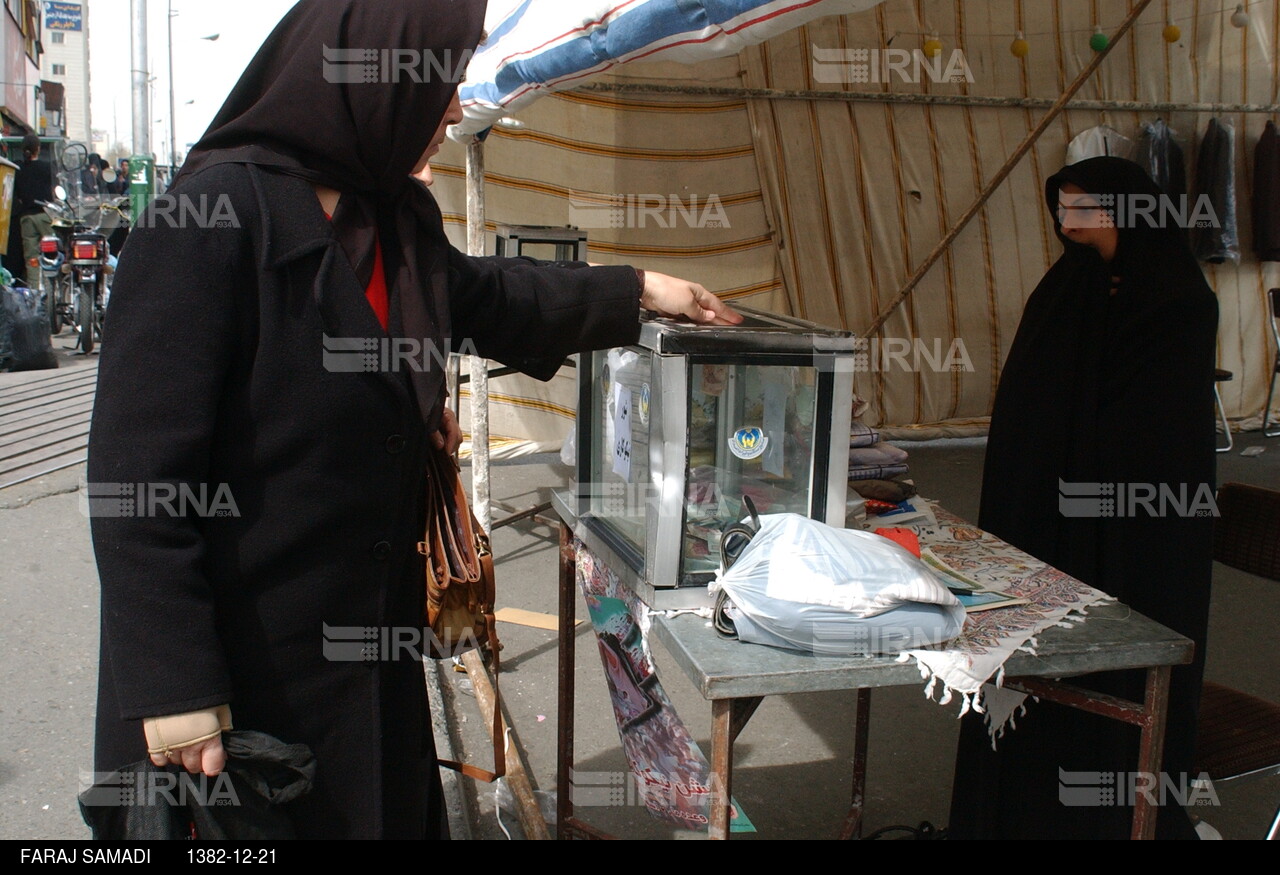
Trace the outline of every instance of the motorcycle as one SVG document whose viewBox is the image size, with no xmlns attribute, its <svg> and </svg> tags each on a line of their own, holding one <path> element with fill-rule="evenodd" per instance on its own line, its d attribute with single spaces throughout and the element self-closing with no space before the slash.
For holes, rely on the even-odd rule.
<svg viewBox="0 0 1280 875">
<path fill-rule="evenodd" d="M 62 272 L 70 246 L 70 239 L 75 224 L 73 216 L 68 209 L 59 204 L 39 202 L 50 219 L 53 233 L 42 237 L 40 241 L 39 262 L 41 281 L 40 292 L 45 304 L 52 335 L 59 335 L 64 326 L 74 326 L 74 311 L 71 275 Z"/>
<path fill-rule="evenodd" d="M 76 347 L 88 356 L 101 341 L 103 319 L 110 293 L 109 278 L 114 272 L 115 261 L 108 243 L 108 234 L 127 222 L 128 196 L 98 198 L 79 195 L 79 172 L 83 165 L 83 146 L 74 143 L 63 155 L 66 174 L 63 178 L 78 194 L 73 198 L 61 182 L 54 190 L 58 203 L 40 203 L 52 221 L 54 234 L 42 238 L 40 246 L 40 266 L 51 330 L 56 335 L 65 323 L 80 332 Z"/>
</svg>

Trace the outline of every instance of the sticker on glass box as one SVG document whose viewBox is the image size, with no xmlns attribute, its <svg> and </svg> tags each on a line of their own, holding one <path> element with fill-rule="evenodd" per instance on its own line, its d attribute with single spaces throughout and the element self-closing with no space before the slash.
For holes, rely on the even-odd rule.
<svg viewBox="0 0 1280 875">
<path fill-rule="evenodd" d="M 638 415 L 641 426 L 648 426 L 650 414 L 651 392 L 649 384 L 645 383 L 641 387 L 639 398 Z"/>
<path fill-rule="evenodd" d="M 733 455 L 740 459 L 747 460 L 755 459 L 764 454 L 769 441 L 760 428 L 756 427 L 746 427 L 738 430 L 728 441 L 730 449 Z"/>
</svg>

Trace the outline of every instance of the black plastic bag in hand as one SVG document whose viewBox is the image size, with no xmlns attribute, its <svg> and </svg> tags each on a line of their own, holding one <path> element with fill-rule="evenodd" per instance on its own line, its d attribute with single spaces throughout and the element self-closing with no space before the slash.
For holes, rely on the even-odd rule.
<svg viewBox="0 0 1280 875">
<path fill-rule="evenodd" d="M 83 817 L 92 830 L 94 840 L 278 840 L 295 838 L 292 822 L 282 806 L 303 796 L 311 790 L 316 764 L 310 748 L 300 744 L 286 744 L 266 734 L 250 731 L 233 731 L 222 735 L 228 761 L 224 772 L 215 778 L 190 774 L 176 767 L 159 768 L 146 759 L 99 778 L 93 785 L 78 796 Z"/>
</svg>

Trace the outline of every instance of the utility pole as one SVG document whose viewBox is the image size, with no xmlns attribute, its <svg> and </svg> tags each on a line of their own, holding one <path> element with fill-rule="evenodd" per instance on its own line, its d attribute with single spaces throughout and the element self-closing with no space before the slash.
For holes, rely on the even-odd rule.
<svg viewBox="0 0 1280 875">
<path fill-rule="evenodd" d="M 170 169 L 168 178 L 171 182 L 177 172 L 176 163 L 176 121 L 173 49 L 173 19 L 175 15 L 172 0 L 168 0 L 168 68 L 169 90 L 169 121 Z"/>
<path fill-rule="evenodd" d="M 149 72 L 147 68 L 148 51 L 147 42 L 147 0 L 131 0 L 132 28 L 132 87 L 133 109 L 133 153 L 140 155 L 151 155 L 151 115 L 148 88 Z"/>
</svg>

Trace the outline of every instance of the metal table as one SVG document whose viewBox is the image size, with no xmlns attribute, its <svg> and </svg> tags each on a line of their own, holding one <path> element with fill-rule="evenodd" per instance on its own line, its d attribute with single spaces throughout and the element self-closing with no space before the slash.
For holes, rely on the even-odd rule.
<svg viewBox="0 0 1280 875">
<path fill-rule="evenodd" d="M 839 837 L 860 838 L 865 795 L 871 690 L 876 687 L 921 684 L 920 670 L 912 663 L 898 663 L 894 657 L 839 659 L 723 640 L 700 617 L 656 618 L 652 630 L 712 708 L 711 801 L 709 839 L 728 839 L 733 766 L 733 744 L 766 695 L 842 690 L 858 691 L 851 804 Z M 1161 767 L 1171 667 L 1192 661 L 1193 642 L 1122 605 L 1113 604 L 1090 608 L 1090 621 L 1068 628 L 1053 627 L 1038 634 L 1038 654 L 1017 652 L 1005 664 L 1006 688 L 1139 726 L 1142 734 L 1136 771 L 1155 774 Z M 570 780 L 573 763 L 575 681 L 574 662 L 577 595 L 573 519 L 569 504 L 559 499 L 554 503 L 562 518 L 560 544 L 558 754 L 558 837 L 563 838 L 599 838 L 603 833 L 573 815 Z M 1057 680 L 1100 671 L 1146 669 L 1145 701 L 1133 702 L 1075 687 Z M 1157 811 L 1141 793 L 1135 803 L 1132 838 L 1153 838 Z"/>
</svg>

